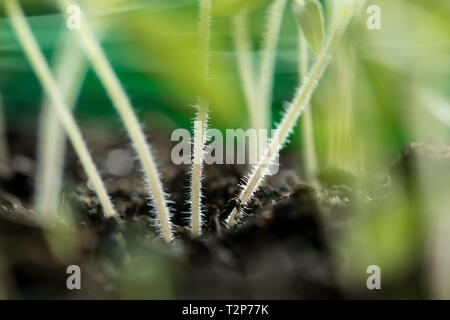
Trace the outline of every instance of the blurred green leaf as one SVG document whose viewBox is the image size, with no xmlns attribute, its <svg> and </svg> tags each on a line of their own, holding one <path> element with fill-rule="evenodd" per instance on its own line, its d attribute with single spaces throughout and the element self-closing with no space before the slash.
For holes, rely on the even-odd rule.
<svg viewBox="0 0 450 320">
<path fill-rule="evenodd" d="M 308 43 L 308 44 L 313 51 L 317 53 L 320 51 L 323 45 L 324 37 L 324 20 L 323 9 L 321 3 L 317 0 L 295 0 L 293 4 L 293 9 L 294 15 L 303 35 Z"/>
</svg>

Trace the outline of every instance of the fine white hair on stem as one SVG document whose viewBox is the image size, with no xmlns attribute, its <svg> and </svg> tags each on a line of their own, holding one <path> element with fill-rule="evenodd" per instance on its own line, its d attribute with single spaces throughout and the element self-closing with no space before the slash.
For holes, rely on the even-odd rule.
<svg viewBox="0 0 450 320">
<path fill-rule="evenodd" d="M 208 116 L 207 112 L 201 114 L 199 110 L 194 125 L 194 153 L 191 171 L 191 212 L 190 223 L 192 235 L 196 237 L 200 236 L 203 222 L 202 201 L 202 175 L 204 158 L 207 127 Z"/>
<path fill-rule="evenodd" d="M 251 126 L 256 128 L 259 122 L 258 118 L 260 117 L 259 112 L 257 108 L 256 97 L 255 79 L 253 65 L 252 48 L 248 32 L 248 14 L 246 10 L 237 14 L 233 18 L 233 40 L 236 51 L 239 73 L 242 84 L 244 96 L 248 110 Z"/>
<path fill-rule="evenodd" d="M 57 116 L 53 110 L 52 101 L 50 97 L 46 96 L 43 101 L 41 113 L 38 137 L 39 137 L 37 163 L 37 174 L 35 190 L 34 208 L 39 214 L 53 216 L 57 213 L 60 200 L 65 148 L 65 134 Z M 87 67 L 85 59 L 79 48 L 73 40 L 72 34 L 63 31 L 54 56 L 54 64 L 53 68 L 56 80 L 69 110 L 72 110 L 74 106 L 81 89 L 82 83 L 87 71 Z"/>
<path fill-rule="evenodd" d="M 167 200 L 167 196 L 163 189 L 158 170 L 152 154 L 150 146 L 147 142 L 145 136 L 124 89 L 119 80 L 100 45 L 83 14 L 81 12 L 81 27 L 74 30 L 83 49 L 94 70 L 105 88 L 109 97 L 120 116 L 123 122 L 141 163 L 153 202 L 158 217 L 162 235 L 167 242 L 173 242 L 173 235 L 170 210 Z M 77 3 L 71 0 L 58 0 L 61 9 L 64 13 L 68 7 Z"/>
<path fill-rule="evenodd" d="M 260 63 L 258 86 L 258 98 L 259 118 L 255 128 L 261 129 L 270 127 L 271 115 L 271 107 L 275 64 L 278 40 L 284 11 L 287 0 L 275 0 L 272 5 L 268 8 L 266 29 L 263 41 L 262 50 L 262 55 Z"/>
<path fill-rule="evenodd" d="M 6 132 L 6 123 L 4 117 L 3 103 L 1 95 L 0 96 L 0 174 L 4 175 L 8 175 L 10 171 L 10 164 L 9 149 L 7 141 Z"/>
<path fill-rule="evenodd" d="M 201 235 L 203 221 L 202 204 L 202 172 L 205 152 L 206 136 L 208 117 L 208 101 L 202 97 L 199 98 L 198 113 L 194 125 L 194 137 L 193 158 L 191 176 L 191 218 L 190 225 L 192 234 L 195 238 Z M 199 40 L 198 59 L 200 72 L 205 83 L 208 77 L 209 57 L 211 13 L 212 13 L 212 4 L 211 0 L 199 0 L 200 7 L 199 32 Z"/>
<path fill-rule="evenodd" d="M 332 27 L 326 44 L 318 55 L 314 64 L 308 76 L 303 83 L 298 89 L 293 100 L 288 106 L 283 116 L 274 133 L 270 142 L 259 161 L 253 168 L 250 174 L 245 179 L 239 197 L 239 206 L 235 207 L 229 216 L 227 221 L 228 227 L 232 227 L 236 222 L 236 217 L 242 207 L 246 207 L 253 195 L 257 190 L 269 171 L 270 166 L 274 161 L 283 147 L 296 124 L 298 119 L 309 101 L 312 94 L 330 61 L 330 56 L 336 40 L 345 29 L 351 18 L 353 11 L 347 10 L 343 10 L 335 14 L 335 21 Z"/>
<path fill-rule="evenodd" d="M 46 93 L 52 100 L 52 105 L 68 135 L 90 181 L 99 198 L 106 217 L 116 217 L 117 215 L 100 176 L 83 139 L 80 131 L 69 109 L 45 59 L 32 33 L 20 6 L 16 0 L 5 0 L 4 3 L 7 14 L 10 20 L 15 33 L 24 50 L 27 57 L 44 89 Z"/>
</svg>

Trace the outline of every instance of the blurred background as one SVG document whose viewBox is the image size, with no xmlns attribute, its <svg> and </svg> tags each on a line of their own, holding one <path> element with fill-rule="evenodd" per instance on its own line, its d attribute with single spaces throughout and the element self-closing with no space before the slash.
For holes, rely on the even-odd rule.
<svg viewBox="0 0 450 320">
<path fill-rule="evenodd" d="M 352 22 L 346 34 L 337 47 L 332 61 L 313 97 L 311 104 L 320 180 L 325 189 L 326 203 L 320 217 L 325 227 L 336 278 L 349 296 L 403 298 L 450 298 L 450 38 L 450 2 L 439 0 L 374 0 L 367 2 Z M 198 0 L 90 0 L 81 1 L 103 47 L 145 128 L 167 137 L 176 127 L 190 129 L 199 92 L 210 99 L 210 127 L 221 129 L 249 127 L 249 118 L 240 82 L 232 36 L 231 17 L 244 7 L 249 6 L 250 24 L 249 30 L 255 60 L 259 59 L 267 7 L 271 1 L 237 1 L 215 0 L 212 27 L 210 81 L 204 84 L 196 63 L 198 12 Z M 0 87 L 6 132 L 36 134 L 43 92 L 2 10 L 0 12 Z M 277 53 L 272 107 L 273 127 L 278 123 L 284 105 L 291 100 L 298 83 L 298 29 L 289 0 L 283 17 Z M 121 123 L 99 80 L 86 61 L 85 72 L 74 114 L 82 129 L 126 135 L 117 131 Z M 51 1 L 22 0 L 22 4 L 33 31 L 48 60 L 54 64 L 63 45 L 69 42 L 74 53 L 81 51 L 65 24 L 65 20 Z M 157 281 L 162 289 L 150 297 L 175 298 L 174 278 L 165 265 L 170 258 L 146 253 L 139 262 L 139 268 L 124 274 L 122 297 L 149 297 L 148 291 L 139 293 L 135 286 L 141 281 Z M 301 126 L 298 126 L 284 153 L 295 154 L 294 168 L 302 173 L 302 151 Z M 367 270 L 368 265 L 377 265 L 381 268 L 383 294 L 366 290 Z M 381 8 L 381 30 L 368 30 L 366 9 L 371 3 Z M 328 24 L 330 9 L 334 0 L 323 1 Z M 352 190 L 348 200 L 345 195 L 344 186 Z M 146 273 L 148 264 L 154 266 L 150 275 Z"/>
</svg>

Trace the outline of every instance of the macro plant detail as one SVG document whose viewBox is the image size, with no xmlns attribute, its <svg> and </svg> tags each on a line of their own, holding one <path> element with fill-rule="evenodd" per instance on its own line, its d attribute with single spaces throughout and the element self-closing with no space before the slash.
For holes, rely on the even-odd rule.
<svg viewBox="0 0 450 320">
<path fill-rule="evenodd" d="M 15 31 L 36 73 L 47 93 L 52 99 L 52 104 L 72 143 L 77 152 L 85 170 L 94 187 L 102 205 L 106 216 L 113 217 L 116 215 L 113 205 L 106 191 L 101 178 L 89 153 L 79 130 L 66 104 L 58 86 L 43 55 L 40 50 L 28 26 L 22 11 L 16 0 L 4 0 L 5 8 Z"/>
<path fill-rule="evenodd" d="M 447 6 L 436 0 L 157 0 L 0 0 L 0 298 L 39 299 L 244 299 L 450 298 L 448 235 L 449 146 L 448 35 Z M 213 315 L 232 310 L 190 305 L 174 311 L 186 315 Z M 417 24 L 417 32 L 410 32 L 411 21 Z M 265 313 L 274 310 L 261 305 Z"/>
<path fill-rule="evenodd" d="M 323 47 L 324 31 L 324 21 L 322 5 L 319 1 L 309 0 L 299 0 L 293 2 L 293 9 L 296 20 L 302 32 L 303 37 L 305 38 L 310 47 L 315 53 L 319 53 Z"/>
<path fill-rule="evenodd" d="M 262 47 L 262 53 L 258 65 L 257 72 L 255 72 L 255 62 L 251 52 L 253 48 L 249 38 L 248 29 L 248 9 L 244 8 L 239 12 L 234 14 L 233 21 L 233 38 L 236 49 L 240 76 L 248 110 L 249 118 L 251 127 L 255 129 L 270 129 L 272 96 L 274 76 L 274 72 L 278 41 L 283 15 L 287 0 L 276 0 L 268 7 L 266 15 L 266 24 L 263 36 Z"/>
<path fill-rule="evenodd" d="M 38 172 L 36 183 L 35 207 L 36 211 L 41 213 L 56 214 L 59 208 L 59 203 L 61 199 L 61 188 L 63 180 L 65 144 L 65 135 L 56 115 L 52 110 L 51 99 L 45 98 L 43 102 L 40 118 L 39 139 Z M 68 37 L 64 34 L 59 45 L 58 50 L 53 58 L 54 62 L 53 68 L 56 80 L 60 87 L 62 95 L 66 98 L 68 108 L 73 107 L 81 89 L 81 85 L 87 70 L 86 64 L 82 55 L 79 49 L 74 43 L 72 37 Z"/>
<path fill-rule="evenodd" d="M 324 22 L 323 9 L 321 3 L 317 1 L 295 1 L 293 4 L 293 9 L 297 24 L 299 25 L 299 35 L 298 39 L 299 51 L 299 70 L 298 72 L 300 83 L 306 78 L 309 68 L 309 54 L 308 45 L 314 52 L 319 52 L 323 46 L 324 34 Z M 306 179 L 318 187 L 317 181 L 315 177 L 317 169 L 317 159 L 315 147 L 313 121 L 311 109 L 310 105 L 306 105 L 303 113 L 302 122 L 302 132 L 304 152 L 303 158 L 305 175 Z"/>
<path fill-rule="evenodd" d="M 277 127 L 270 143 L 264 151 L 259 163 L 255 165 L 250 174 L 244 181 L 239 199 L 239 204 L 231 213 L 228 219 L 228 226 L 230 227 L 234 225 L 236 221 L 236 215 L 239 213 L 240 209 L 245 207 L 266 176 L 270 165 L 278 155 L 292 131 L 297 121 L 310 99 L 313 92 L 325 70 L 330 60 L 331 51 L 338 36 L 344 31 L 352 16 L 354 8 L 350 6 L 343 6 L 337 12 L 331 27 L 326 44 L 322 49 L 303 84 L 299 87 L 293 100 L 286 109 L 281 121 Z"/>
<path fill-rule="evenodd" d="M 199 97 L 198 113 L 194 123 L 194 138 L 193 157 L 191 179 L 191 229 L 193 236 L 200 236 L 203 224 L 202 219 L 202 187 L 202 168 L 204 160 L 208 115 L 208 101 L 203 97 Z M 199 69 L 204 71 L 204 81 L 207 81 L 208 75 L 208 67 L 210 40 L 210 29 L 212 9 L 212 2 L 209 0 L 200 0 L 200 7 L 199 40 L 199 52 L 198 56 L 199 62 Z"/>
<path fill-rule="evenodd" d="M 173 239 L 171 222 L 170 219 L 171 215 L 169 207 L 166 200 L 167 196 L 163 190 L 158 171 L 149 146 L 143 133 L 138 120 L 135 114 L 128 98 L 99 44 L 94 35 L 87 24 L 87 21 L 82 21 L 83 28 L 76 29 L 77 36 L 87 56 L 91 62 L 95 70 L 105 87 L 114 105 L 122 118 L 131 140 L 142 165 L 150 191 L 150 197 L 156 209 L 158 218 L 157 223 L 165 240 L 170 243 Z M 75 2 L 68 0 L 60 0 L 59 4 L 63 13 L 66 8 L 75 4 Z"/>
</svg>

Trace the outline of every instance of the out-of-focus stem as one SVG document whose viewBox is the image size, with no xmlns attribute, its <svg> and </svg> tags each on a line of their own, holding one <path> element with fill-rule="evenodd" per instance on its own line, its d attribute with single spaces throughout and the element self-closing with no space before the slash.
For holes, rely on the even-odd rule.
<svg viewBox="0 0 450 320">
<path fill-rule="evenodd" d="M 239 72 L 243 88 L 244 96 L 245 98 L 250 120 L 250 126 L 256 129 L 259 125 L 259 111 L 256 102 L 256 89 L 255 78 L 253 68 L 252 48 L 248 32 L 248 13 L 244 10 L 233 17 L 233 38 L 236 51 Z"/>
<path fill-rule="evenodd" d="M 102 180 L 95 165 L 83 139 L 80 131 L 68 107 L 67 107 L 62 94 L 40 49 L 32 33 L 21 8 L 16 0 L 4 0 L 5 9 L 14 30 L 27 56 L 29 61 L 33 68 L 46 93 L 52 100 L 52 105 L 68 135 L 89 179 L 90 179 L 104 210 L 106 217 L 113 217 L 117 215 L 105 188 Z"/>
<path fill-rule="evenodd" d="M 47 216 L 56 214 L 59 206 L 62 180 L 64 163 L 65 145 L 65 134 L 57 116 L 53 110 L 52 101 L 50 97 L 46 96 L 43 102 L 40 121 L 37 163 L 37 176 L 35 190 L 35 202 L 34 206 L 36 211 Z M 55 77 L 68 108 L 72 110 L 78 97 L 87 68 L 83 55 L 70 33 L 64 32 L 54 57 L 54 71 Z"/>
<path fill-rule="evenodd" d="M 286 5 L 286 0 L 275 0 L 273 4 L 268 9 L 268 15 L 266 29 L 263 41 L 262 50 L 262 55 L 260 63 L 258 87 L 257 95 L 259 96 L 258 103 L 258 122 L 255 127 L 258 129 L 266 129 L 270 127 L 271 119 L 271 111 L 272 95 L 274 79 L 274 73 L 276 58 L 277 47 L 284 9 Z"/>
<path fill-rule="evenodd" d="M 311 105 L 308 103 L 305 107 L 302 119 L 302 127 L 303 153 L 304 171 L 306 180 L 314 185 L 317 185 L 317 179 L 314 177 L 317 170 L 317 163 L 315 146 Z M 308 45 L 303 35 L 299 33 L 299 50 L 300 54 L 299 69 L 299 78 L 301 83 L 307 79 L 308 69 Z"/>
</svg>

